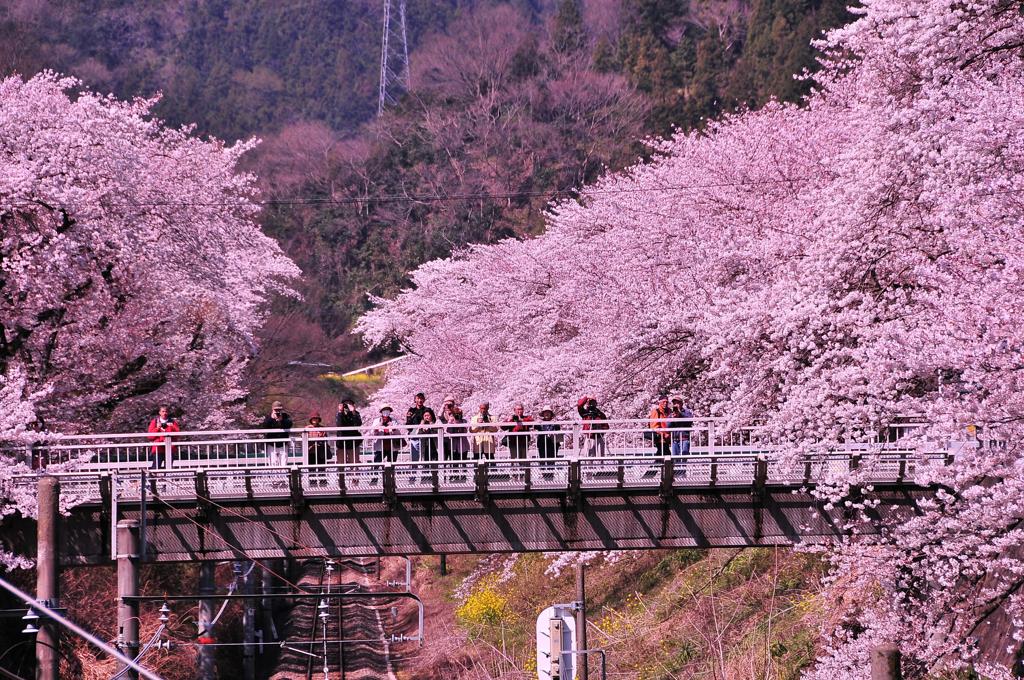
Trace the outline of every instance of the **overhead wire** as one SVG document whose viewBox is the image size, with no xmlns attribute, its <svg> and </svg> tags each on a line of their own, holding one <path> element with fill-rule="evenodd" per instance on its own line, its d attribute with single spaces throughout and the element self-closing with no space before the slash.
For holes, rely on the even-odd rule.
<svg viewBox="0 0 1024 680">
<path fill-rule="evenodd" d="M 260 566 L 269 573 L 276 577 L 287 585 L 292 587 L 301 591 L 301 587 L 288 579 L 271 568 L 265 563 L 249 556 L 244 549 L 239 546 L 233 545 L 228 539 L 212 528 L 205 526 L 201 523 L 186 515 L 180 516 L 187 521 L 195 525 L 202 531 L 222 540 L 230 549 L 245 556 L 246 559 Z M 171 510 L 176 510 L 173 506 L 157 494 L 156 499 L 165 505 Z M 217 599 L 216 596 L 212 596 L 208 599 Z"/>
<path fill-rule="evenodd" d="M 161 624 L 148 642 L 143 647 L 138 654 L 133 660 L 138 663 L 149 650 L 160 638 L 165 628 L 165 624 Z M 132 670 L 130 667 L 126 666 L 125 667 L 112 676 L 110 680 L 117 680 L 125 675 Z"/>
<path fill-rule="evenodd" d="M 108 203 L 108 207 L 233 207 L 311 205 L 355 205 L 373 203 L 406 202 L 411 203 L 437 203 L 494 199 L 505 200 L 524 198 L 548 197 L 552 200 L 559 196 L 568 197 L 575 195 L 582 197 L 601 195 L 659 193 L 676 191 L 748 186 L 787 184 L 807 180 L 807 176 L 769 179 L 670 185 L 655 187 L 622 187 L 618 188 L 572 187 L 532 191 L 457 193 L 441 195 L 433 194 L 383 194 L 360 196 L 326 197 L 301 196 L 261 199 L 257 198 L 235 201 L 129 201 Z M 36 205 L 30 200 L 25 199 L 9 205 L 27 207 Z"/>
</svg>

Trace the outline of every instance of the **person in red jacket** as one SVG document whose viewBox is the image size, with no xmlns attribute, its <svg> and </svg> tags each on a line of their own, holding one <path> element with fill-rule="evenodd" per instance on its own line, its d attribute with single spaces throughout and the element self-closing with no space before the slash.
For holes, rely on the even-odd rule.
<svg viewBox="0 0 1024 680">
<path fill-rule="evenodd" d="M 671 452 L 672 434 L 670 427 L 670 420 L 674 417 L 669 405 L 669 400 L 667 396 L 659 396 L 657 406 L 649 413 L 649 426 L 652 440 L 656 450 L 656 455 L 663 457 L 669 456 Z"/>
<path fill-rule="evenodd" d="M 153 467 L 156 468 L 166 467 L 167 461 L 163 454 L 165 448 L 163 444 L 167 440 L 172 438 L 157 433 L 181 432 L 177 422 L 169 417 L 169 409 L 165 406 L 161 406 L 158 411 L 158 415 L 150 421 L 148 428 L 148 432 L 152 434 L 147 438 L 155 444 L 151 448 L 153 459 Z M 173 454 L 173 446 L 171 450 Z"/>
</svg>

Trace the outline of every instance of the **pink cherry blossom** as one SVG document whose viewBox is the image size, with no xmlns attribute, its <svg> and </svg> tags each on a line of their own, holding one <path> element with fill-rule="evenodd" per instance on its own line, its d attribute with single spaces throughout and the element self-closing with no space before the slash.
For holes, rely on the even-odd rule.
<svg viewBox="0 0 1024 680">
<path fill-rule="evenodd" d="M 396 338 L 413 357 L 396 365 L 379 397 L 393 401 L 419 390 L 492 400 L 499 410 L 515 400 L 569 407 L 580 394 L 596 394 L 614 416 L 641 415 L 655 394 L 670 391 L 684 395 L 699 415 L 723 415 L 733 425 L 761 422 L 796 454 L 809 444 L 865 439 L 902 415 L 924 418 L 932 441 L 969 441 L 953 465 L 937 472 L 933 481 L 949 490 L 922 506 L 922 515 L 888 530 L 880 539 L 855 539 L 837 548 L 826 596 L 848 611 L 840 628 L 822 631 L 829 646 L 810 677 L 864 678 L 870 646 L 892 640 L 904 651 L 908 677 L 973 664 L 989 670 L 1012 663 L 1014 655 L 985 644 L 991 626 L 1019 628 L 1024 611 L 1020 596 L 1024 476 L 1020 451 L 1024 418 L 1024 240 L 1024 71 L 1021 67 L 1024 21 L 1017 3 L 1003 1 L 866 0 L 854 22 L 820 41 L 823 70 L 814 77 L 816 89 L 800 106 L 774 104 L 713 123 L 704 131 L 651 142 L 658 158 L 582 189 L 580 199 L 551 206 L 546 233 L 534 239 L 478 246 L 416 270 L 411 288 L 362 317 L 358 327 L 372 345 Z M 857 480 L 853 472 L 821 493 L 838 502 Z M 968 434 L 967 425 L 980 427 L 980 442 Z"/>
</svg>

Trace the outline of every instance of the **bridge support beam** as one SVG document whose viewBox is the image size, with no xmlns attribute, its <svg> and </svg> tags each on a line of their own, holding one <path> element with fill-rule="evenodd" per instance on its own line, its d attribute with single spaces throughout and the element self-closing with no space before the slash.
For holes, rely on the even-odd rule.
<svg viewBox="0 0 1024 680">
<path fill-rule="evenodd" d="M 55 477 L 42 476 L 37 483 L 38 513 L 37 536 L 37 598 L 52 608 L 59 608 L 58 535 L 59 509 L 59 483 Z M 59 629 L 53 620 L 42 617 L 39 622 L 39 630 L 36 639 L 37 680 L 59 680 Z"/>
<path fill-rule="evenodd" d="M 119 599 L 117 609 L 119 646 L 122 652 L 130 658 L 135 659 L 139 652 L 139 603 L 134 600 L 125 601 L 126 597 L 138 596 L 139 584 L 139 521 L 133 520 L 121 520 L 116 526 L 117 538 L 117 583 Z M 139 673 L 129 668 L 122 677 L 136 680 Z M 119 670 L 124 670 L 127 666 L 119 664 Z"/>
<path fill-rule="evenodd" d="M 198 672 L 197 677 L 201 680 L 215 680 L 216 675 L 215 654 L 216 648 L 209 645 L 214 642 L 212 624 L 214 616 L 215 601 L 211 598 L 215 593 L 215 562 L 205 561 L 200 563 L 199 587 L 199 594 L 204 597 L 199 604 Z"/>
</svg>

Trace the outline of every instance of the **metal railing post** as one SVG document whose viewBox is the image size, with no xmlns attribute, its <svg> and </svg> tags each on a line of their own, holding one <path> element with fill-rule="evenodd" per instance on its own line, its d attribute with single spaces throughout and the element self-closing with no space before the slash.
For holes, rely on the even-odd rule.
<svg viewBox="0 0 1024 680">
<path fill-rule="evenodd" d="M 715 440 L 716 438 L 714 421 L 709 419 L 707 428 L 708 434 L 708 451 L 709 455 L 715 455 Z"/>
<path fill-rule="evenodd" d="M 163 449 L 164 461 L 164 465 L 165 469 L 170 470 L 172 465 L 172 438 L 169 433 L 164 438 L 164 445 Z"/>
<path fill-rule="evenodd" d="M 301 458 L 300 465 L 305 465 L 309 460 L 309 431 L 304 429 L 301 435 Z"/>
</svg>

